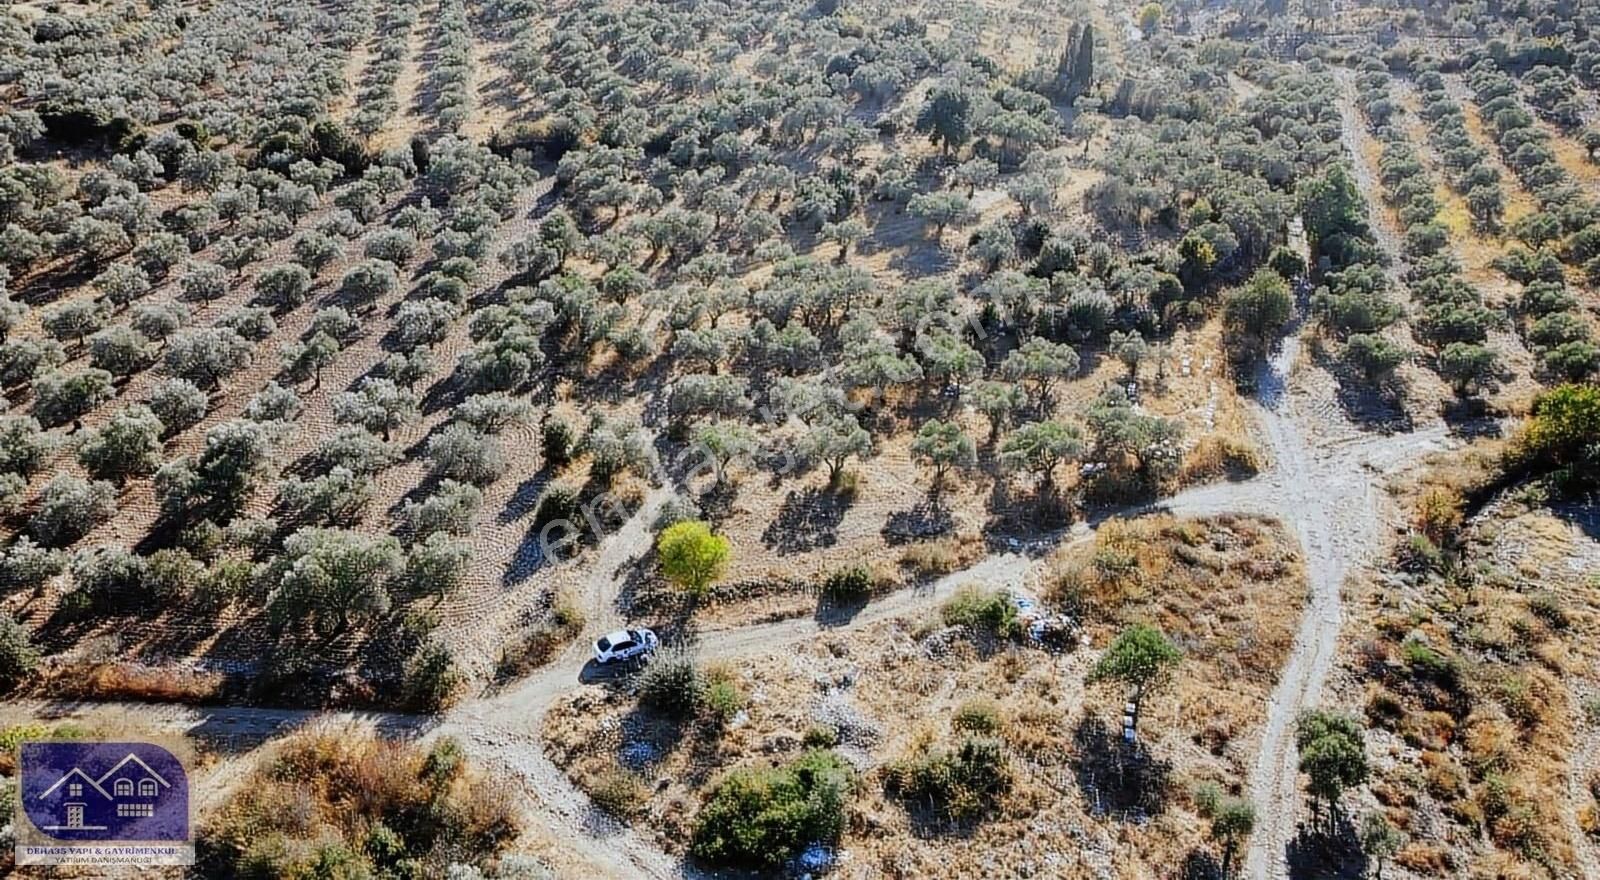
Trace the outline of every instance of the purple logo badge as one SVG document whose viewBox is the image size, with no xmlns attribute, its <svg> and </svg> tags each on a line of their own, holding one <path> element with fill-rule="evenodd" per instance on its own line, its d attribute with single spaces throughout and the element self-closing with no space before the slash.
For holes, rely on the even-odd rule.
<svg viewBox="0 0 1600 880">
<path fill-rule="evenodd" d="M 190 837 L 189 784 L 182 764 L 166 749 L 147 743 L 80 742 L 24 743 L 20 747 L 18 799 L 32 825 L 46 836 L 59 841 L 82 842 L 116 841 L 189 843 Z"/>
</svg>

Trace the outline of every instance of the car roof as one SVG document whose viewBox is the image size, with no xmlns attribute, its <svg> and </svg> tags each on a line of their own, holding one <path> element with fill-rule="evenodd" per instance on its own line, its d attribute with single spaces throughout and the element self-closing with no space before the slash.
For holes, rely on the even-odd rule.
<svg viewBox="0 0 1600 880">
<path fill-rule="evenodd" d="M 627 630 L 619 630 L 607 634 L 604 639 L 614 645 L 621 642 L 634 640 L 632 636 Z"/>
</svg>

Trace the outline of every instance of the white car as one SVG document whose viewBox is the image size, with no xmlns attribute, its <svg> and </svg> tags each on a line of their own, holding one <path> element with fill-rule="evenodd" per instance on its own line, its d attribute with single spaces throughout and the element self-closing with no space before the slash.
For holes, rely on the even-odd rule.
<svg viewBox="0 0 1600 880">
<path fill-rule="evenodd" d="M 600 664 L 607 664 L 614 661 L 636 659 L 652 652 L 659 646 L 659 639 L 651 629 L 641 628 L 620 630 L 607 634 L 596 641 L 594 648 L 595 661 Z"/>
</svg>

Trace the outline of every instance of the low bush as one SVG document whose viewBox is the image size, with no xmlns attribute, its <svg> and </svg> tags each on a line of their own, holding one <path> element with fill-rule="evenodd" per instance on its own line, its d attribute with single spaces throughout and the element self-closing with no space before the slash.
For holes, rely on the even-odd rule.
<svg viewBox="0 0 1600 880">
<path fill-rule="evenodd" d="M 1220 479 L 1242 479 L 1254 476 L 1260 472 L 1262 465 L 1261 457 L 1255 448 L 1242 439 L 1225 435 L 1211 434 L 1201 438 L 1192 450 L 1185 456 L 1178 481 L 1184 485 L 1197 484 Z"/>
<path fill-rule="evenodd" d="M 699 707 L 708 684 L 690 652 L 675 648 L 659 650 L 637 677 L 635 683 L 637 696 L 641 705 L 672 718 L 685 719 Z"/>
<path fill-rule="evenodd" d="M 711 865 L 777 870 L 813 843 L 833 841 L 843 831 L 846 801 L 854 780 L 850 768 L 831 751 L 814 750 L 785 766 L 774 768 L 742 768 L 733 771 L 714 788 L 697 817 L 690 845 L 691 855 Z"/>
<path fill-rule="evenodd" d="M 703 676 L 706 682 L 700 701 L 700 707 L 708 719 L 719 726 L 725 724 L 741 711 L 745 704 L 745 696 L 730 668 L 718 666 L 705 671 Z"/>
<path fill-rule="evenodd" d="M 824 581 L 820 590 L 822 601 L 837 605 L 859 604 L 867 600 L 873 587 L 873 580 L 870 572 L 865 566 L 855 566 L 833 572 Z"/>
<path fill-rule="evenodd" d="M 465 678 L 457 667 L 449 650 L 437 642 L 429 642 L 412 659 L 406 669 L 407 702 L 412 707 L 423 712 L 439 712 L 453 704 L 460 694 Z"/>
<path fill-rule="evenodd" d="M 581 633 L 586 622 L 586 615 L 567 592 L 559 592 L 554 599 L 549 618 L 531 629 L 521 640 L 507 645 L 503 648 L 496 669 L 496 680 L 504 681 L 525 675 L 546 662 Z"/>
<path fill-rule="evenodd" d="M 973 820 L 991 811 L 999 797 L 1010 788 L 1012 779 L 1007 756 L 1001 742 L 993 737 L 972 735 L 965 738 L 954 748 L 926 745 L 916 754 L 889 766 L 885 781 L 888 793 L 910 806 L 928 809 L 952 821 L 961 822 Z"/>
<path fill-rule="evenodd" d="M 639 774 L 614 765 L 601 770 L 593 779 L 588 788 L 590 799 L 603 811 L 619 818 L 630 818 L 638 813 L 648 796 L 649 791 L 645 781 Z"/>
<path fill-rule="evenodd" d="M 1003 724 L 1000 709 L 994 702 L 986 699 L 974 699 L 963 703 L 957 710 L 952 720 L 952 726 L 959 731 L 981 734 L 994 734 L 999 732 Z"/>
<path fill-rule="evenodd" d="M 1021 627 L 1016 606 L 1008 594 L 1003 591 L 987 591 L 971 585 L 959 589 L 941 608 L 941 618 L 946 626 L 965 626 L 977 631 L 989 634 L 997 638 L 1011 638 L 1021 633 Z"/>
</svg>

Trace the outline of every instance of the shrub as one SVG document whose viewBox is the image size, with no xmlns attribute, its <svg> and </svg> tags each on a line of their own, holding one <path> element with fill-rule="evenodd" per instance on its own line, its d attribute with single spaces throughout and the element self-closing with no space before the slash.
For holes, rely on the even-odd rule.
<svg viewBox="0 0 1600 880">
<path fill-rule="evenodd" d="M 1434 543 L 1449 543 L 1463 523 L 1463 500 L 1458 492 L 1450 488 L 1435 486 L 1424 491 L 1416 502 L 1413 520 L 1417 528 Z"/>
<path fill-rule="evenodd" d="M 35 670 L 39 660 L 39 653 L 32 643 L 28 630 L 8 614 L 0 613 L 0 688 L 12 688 Z"/>
<path fill-rule="evenodd" d="M 186 550 L 178 548 L 168 548 L 157 551 L 149 556 L 145 566 L 146 588 L 156 600 L 166 604 L 175 604 L 185 602 L 203 575 L 203 568 Z"/>
<path fill-rule="evenodd" d="M 616 765 L 612 765 L 601 771 L 594 777 L 588 789 L 589 796 L 596 806 L 611 815 L 626 819 L 637 814 L 648 797 L 649 790 L 645 780 L 638 774 Z"/>
<path fill-rule="evenodd" d="M 1396 562 L 1402 570 L 1417 573 L 1437 571 L 1443 567 L 1444 557 L 1436 544 L 1426 534 L 1413 534 L 1396 550 Z"/>
<path fill-rule="evenodd" d="M 734 771 L 717 784 L 697 816 L 689 852 L 709 864 L 776 870 L 801 853 L 810 843 L 835 840 L 843 830 L 845 800 L 852 785 L 852 774 L 847 765 L 833 752 L 814 750 L 785 766 L 772 769 L 741 768 Z"/>
<path fill-rule="evenodd" d="M 1531 418 L 1526 424 L 1507 457 L 1507 466 L 1554 475 L 1558 483 L 1576 490 L 1593 485 L 1600 476 L 1600 387 L 1566 385 L 1548 392 L 1535 401 Z"/>
<path fill-rule="evenodd" d="M 865 566 L 855 566 L 837 571 L 829 575 L 822 584 L 821 591 L 822 598 L 829 603 L 840 605 L 847 605 L 863 602 L 869 597 L 873 584 L 871 573 Z"/>
<path fill-rule="evenodd" d="M 202 846 L 218 876 L 336 878 L 444 876 L 442 860 L 479 863 L 491 860 L 518 835 L 516 800 L 474 772 L 453 740 L 444 738 L 428 749 L 413 742 L 384 740 L 369 730 L 317 725 L 286 738 L 277 753 L 241 785 L 204 828 Z M 320 780 L 317 786 L 304 785 L 306 779 Z"/>
<path fill-rule="evenodd" d="M 1261 471 L 1262 462 L 1257 449 L 1246 441 L 1235 437 L 1217 434 L 1208 434 L 1200 439 L 1184 459 L 1180 476 L 1182 483 L 1198 483 L 1225 478 L 1238 479 L 1254 476 Z"/>
<path fill-rule="evenodd" d="M 586 615 L 569 594 L 560 591 L 554 599 L 549 620 L 536 626 L 521 640 L 507 645 L 502 650 L 496 669 L 496 679 L 502 681 L 525 674 L 546 661 L 561 647 L 569 643 L 582 632 L 586 622 Z"/>
<path fill-rule="evenodd" d="M 937 813 L 953 821 L 963 822 L 975 819 L 991 811 L 1000 795 L 1009 790 L 1012 781 L 1009 763 L 1003 746 L 998 739 L 985 736 L 968 736 L 955 748 L 929 748 L 918 754 L 891 765 L 886 776 L 886 788 L 891 795 L 909 804 L 930 806 Z"/>
<path fill-rule="evenodd" d="M 839 734 L 837 729 L 831 725 L 823 724 L 817 724 L 808 728 L 802 738 L 802 744 L 809 749 L 828 749 L 837 746 L 839 742 Z"/>
<path fill-rule="evenodd" d="M 534 517 L 535 528 L 541 529 L 548 524 L 563 520 L 576 525 L 582 522 L 582 508 L 577 489 L 561 484 L 551 484 L 541 496 Z"/>
<path fill-rule="evenodd" d="M 699 707 L 704 696 L 706 683 L 691 654 L 681 649 L 664 649 L 658 651 L 638 676 L 635 685 L 640 704 L 672 718 L 685 718 Z"/>
<path fill-rule="evenodd" d="M 430 641 L 412 659 L 407 668 L 406 677 L 407 702 L 418 710 L 429 712 L 438 712 L 449 707 L 459 695 L 464 677 L 457 667 L 449 650 L 439 643 Z"/>
<path fill-rule="evenodd" d="M 941 617 L 946 626 L 962 626 L 1000 638 L 1011 638 L 1021 633 L 1016 605 L 1005 591 L 986 591 L 974 585 L 961 587 L 940 609 Z"/>
<path fill-rule="evenodd" d="M 980 698 L 965 702 L 957 710 L 952 720 L 952 727 L 959 731 L 981 734 L 994 734 L 999 732 L 1003 723 L 998 705 L 989 700 Z"/>
<path fill-rule="evenodd" d="M 711 676 L 711 680 L 705 689 L 702 699 L 703 711 L 716 723 L 723 724 L 732 719 L 745 705 L 745 695 L 731 677 L 721 676 Z"/>
</svg>

